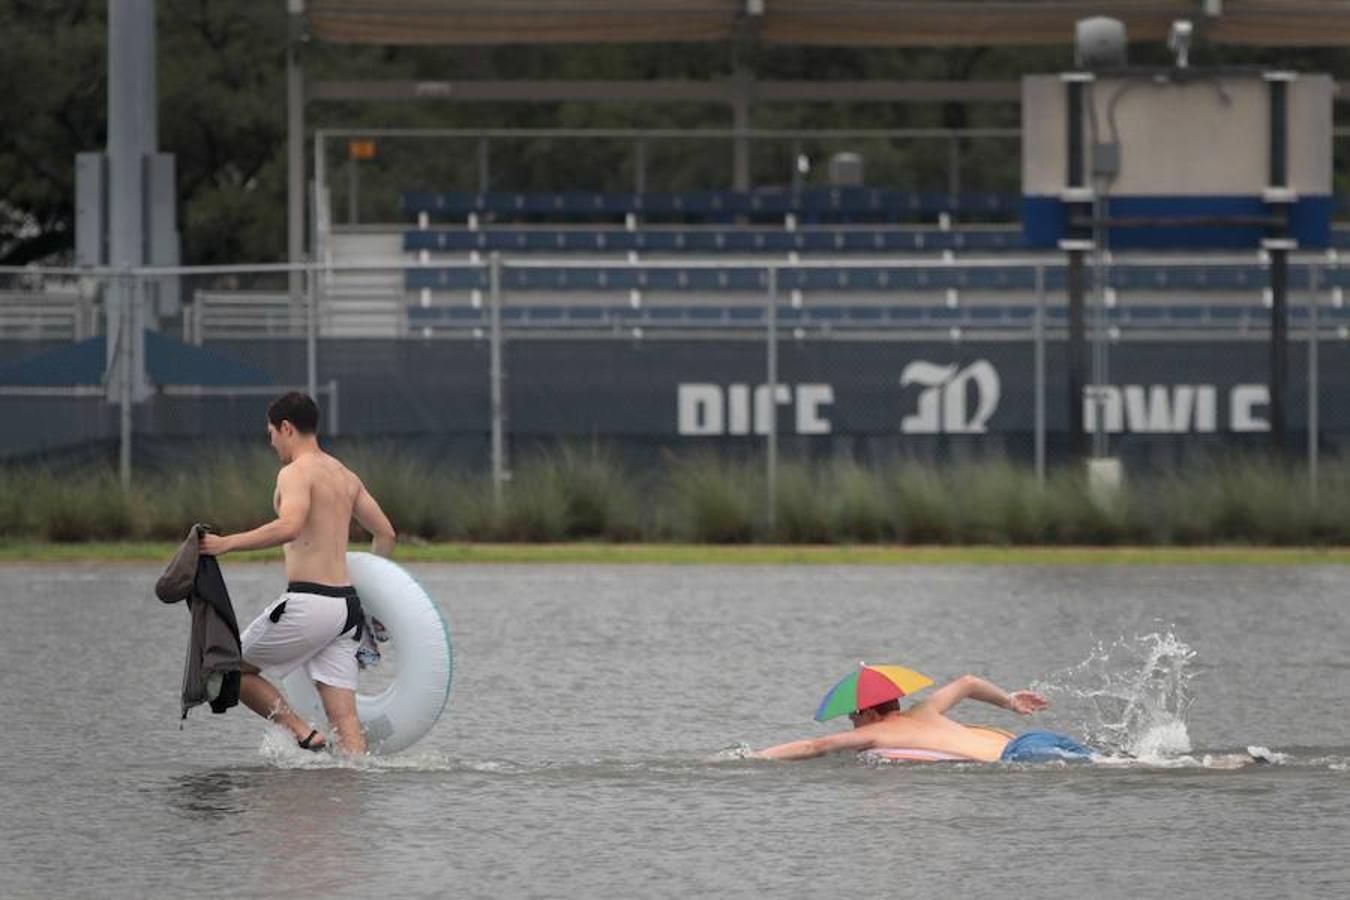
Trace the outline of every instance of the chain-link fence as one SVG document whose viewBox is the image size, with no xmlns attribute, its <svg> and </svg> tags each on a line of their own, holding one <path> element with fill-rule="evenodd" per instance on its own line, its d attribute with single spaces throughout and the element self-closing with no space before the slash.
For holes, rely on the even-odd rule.
<svg viewBox="0 0 1350 900">
<path fill-rule="evenodd" d="M 936 459 L 991 454 L 1023 459 L 1039 472 L 1075 451 L 1071 426 L 1099 435 L 1106 450 L 1149 461 L 1190 448 L 1269 445 L 1272 292 L 1264 258 L 1113 258 L 1079 308 L 1069 300 L 1069 272 L 1058 258 L 868 259 L 772 262 L 761 259 L 554 259 L 493 254 L 404 264 L 8 270 L 0 274 L 0 401 L 8 412 L 3 454 L 11 459 L 116 445 L 122 479 L 161 441 L 235 440 L 261 432 L 266 400 L 288 389 L 306 390 L 321 401 L 326 433 L 409 442 L 460 465 L 485 467 L 498 491 L 510 477 L 512 456 L 552 441 L 604 441 L 653 462 L 664 450 L 698 448 L 725 454 L 762 455 L 771 499 L 780 457 L 885 459 L 916 455 Z M 1288 450 L 1303 444 L 1314 479 L 1320 452 L 1350 438 L 1346 372 L 1350 315 L 1342 300 L 1343 274 L 1334 256 L 1297 258 L 1289 273 Z M 1079 347 L 1081 398 L 1071 402 L 1074 347 Z M 290 286 L 296 272 L 303 280 L 298 304 Z"/>
</svg>

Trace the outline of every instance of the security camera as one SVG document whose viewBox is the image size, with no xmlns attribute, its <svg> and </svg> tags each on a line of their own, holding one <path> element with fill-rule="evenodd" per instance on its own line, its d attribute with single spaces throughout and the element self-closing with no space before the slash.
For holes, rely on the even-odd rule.
<svg viewBox="0 0 1350 900">
<path fill-rule="evenodd" d="M 1075 25 L 1075 62 L 1080 69 L 1097 69 L 1123 67 L 1126 63 L 1126 33 L 1124 24 L 1118 20 L 1107 17 L 1093 17 L 1080 20 Z"/>
<path fill-rule="evenodd" d="M 1172 23 L 1169 33 L 1168 47 L 1176 56 L 1176 67 L 1183 69 L 1188 66 L 1188 58 L 1193 35 L 1193 24 L 1187 20 L 1177 20 Z"/>
</svg>

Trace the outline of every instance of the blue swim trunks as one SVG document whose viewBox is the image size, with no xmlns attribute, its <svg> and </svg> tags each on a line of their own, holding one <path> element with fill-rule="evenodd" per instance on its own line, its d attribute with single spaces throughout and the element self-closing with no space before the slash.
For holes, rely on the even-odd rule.
<svg viewBox="0 0 1350 900">
<path fill-rule="evenodd" d="M 1048 731 L 1029 731 L 1015 738 L 1007 744 L 1001 756 L 1001 762 L 1040 762 L 1060 760 L 1090 760 L 1095 754 L 1090 750 L 1071 738 Z"/>
</svg>

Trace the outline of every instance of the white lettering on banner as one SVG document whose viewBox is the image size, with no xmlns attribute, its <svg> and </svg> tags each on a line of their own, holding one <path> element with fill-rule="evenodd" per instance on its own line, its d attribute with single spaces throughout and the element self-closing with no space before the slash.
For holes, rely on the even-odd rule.
<svg viewBox="0 0 1350 900">
<path fill-rule="evenodd" d="M 1249 432 L 1270 431 L 1270 425 L 1268 419 L 1257 417 L 1253 412 L 1253 406 L 1267 406 L 1269 402 L 1269 386 L 1260 384 L 1237 385 L 1230 396 L 1230 429 L 1235 432 Z"/>
<path fill-rule="evenodd" d="M 723 427 L 723 393 L 717 384 L 691 383 L 678 385 L 678 433 L 682 435 L 700 436 L 721 434 Z"/>
<path fill-rule="evenodd" d="M 1212 385 L 1127 385 L 1122 387 L 1110 386 L 1098 389 L 1104 402 L 1103 429 L 1109 433 L 1119 433 L 1126 430 L 1133 433 L 1210 433 L 1216 431 L 1216 388 Z M 1084 419 L 1086 431 L 1094 431 L 1096 427 L 1098 404 L 1094 401 L 1093 388 L 1084 391 Z"/>
<path fill-rule="evenodd" d="M 922 386 L 916 414 L 902 417 L 901 432 L 913 434 L 979 434 L 987 432 L 987 423 L 997 408 L 1001 393 L 1001 383 L 996 369 L 986 360 L 980 360 L 961 370 L 956 364 L 941 365 L 921 360 L 910 363 L 902 371 L 899 382 L 902 387 L 914 384 Z M 972 386 L 978 399 L 974 412 L 969 410 L 969 394 Z"/>
<path fill-rule="evenodd" d="M 899 385 L 921 387 L 913 414 L 901 417 L 901 432 L 908 434 L 984 434 L 988 425 L 1002 397 L 998 371 L 985 359 L 964 367 L 919 360 L 904 366 Z M 1101 389 L 1103 425 L 1106 433 L 1166 434 L 1215 433 L 1219 426 L 1220 389 L 1212 384 L 1109 385 Z M 677 428 L 681 436 L 767 435 L 772 410 L 768 385 L 697 383 L 677 384 Z M 777 416 L 781 429 L 801 435 L 824 435 L 833 433 L 828 410 L 836 401 L 834 386 L 828 383 L 778 384 L 773 400 L 777 407 L 792 407 Z M 1269 403 L 1268 387 L 1263 384 L 1237 384 L 1228 391 L 1226 427 L 1232 432 L 1262 432 L 1270 429 L 1265 410 Z M 1090 387 L 1084 391 L 1084 431 L 1095 431 L 1099 408 Z"/>
<path fill-rule="evenodd" d="M 724 388 L 719 384 L 699 383 L 680 383 L 677 387 L 677 432 L 683 436 L 748 435 L 752 432 L 758 435 L 768 435 L 772 409 L 769 385 L 730 384 Z M 779 383 L 773 393 L 773 403 L 779 406 L 792 405 L 795 413 L 789 420 L 779 416 L 779 421 L 790 421 L 798 434 L 831 434 L 832 424 L 821 409 L 834 403 L 833 385 L 808 383 L 793 386 Z"/>
<path fill-rule="evenodd" d="M 831 422 L 820 415 L 820 407 L 834 404 L 834 388 L 828 384 L 804 384 L 797 387 L 796 420 L 796 430 L 798 434 L 808 435 L 827 434 L 831 433 Z"/>
<path fill-rule="evenodd" d="M 1172 434 L 1217 432 L 1218 388 L 1213 385 L 1154 385 L 1107 386 L 1099 389 L 1089 388 L 1084 391 L 1084 431 L 1096 431 L 1099 405 L 1095 400 L 1095 392 L 1100 391 L 1103 428 L 1106 433 Z M 1252 415 L 1252 407 L 1268 403 L 1268 390 L 1263 384 L 1235 385 L 1230 396 L 1229 429 L 1236 432 L 1269 430 L 1268 422 Z"/>
</svg>

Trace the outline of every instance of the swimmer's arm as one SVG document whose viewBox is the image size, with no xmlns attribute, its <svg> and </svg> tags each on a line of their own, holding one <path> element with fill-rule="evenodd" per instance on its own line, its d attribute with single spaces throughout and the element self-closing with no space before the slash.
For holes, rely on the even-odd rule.
<svg viewBox="0 0 1350 900">
<path fill-rule="evenodd" d="M 202 535 L 200 545 L 202 554 L 218 556 L 230 552 L 270 548 L 288 543 L 300 534 L 308 517 L 310 506 L 310 483 L 304 472 L 294 466 L 285 466 L 277 475 L 277 519 L 250 531 L 229 535 Z"/>
<path fill-rule="evenodd" d="M 945 713 L 964 699 L 974 699 L 1023 714 L 1027 714 L 1048 707 L 1048 702 L 1040 695 L 1030 691 L 1018 691 L 1010 694 L 989 682 L 972 674 L 968 674 L 941 687 L 918 705 L 917 710 Z"/>
<path fill-rule="evenodd" d="M 859 751 L 871 748 L 875 745 L 875 740 L 866 728 L 835 734 L 820 738 L 799 740 L 770 747 L 751 754 L 755 758 L 790 760 L 813 758 L 834 752 L 849 750 Z"/>
<path fill-rule="evenodd" d="M 357 497 L 353 507 L 353 516 L 362 527 L 372 534 L 372 552 L 381 556 L 388 557 L 393 553 L 397 537 L 394 527 L 374 498 L 361 482 L 359 487 Z"/>
</svg>

